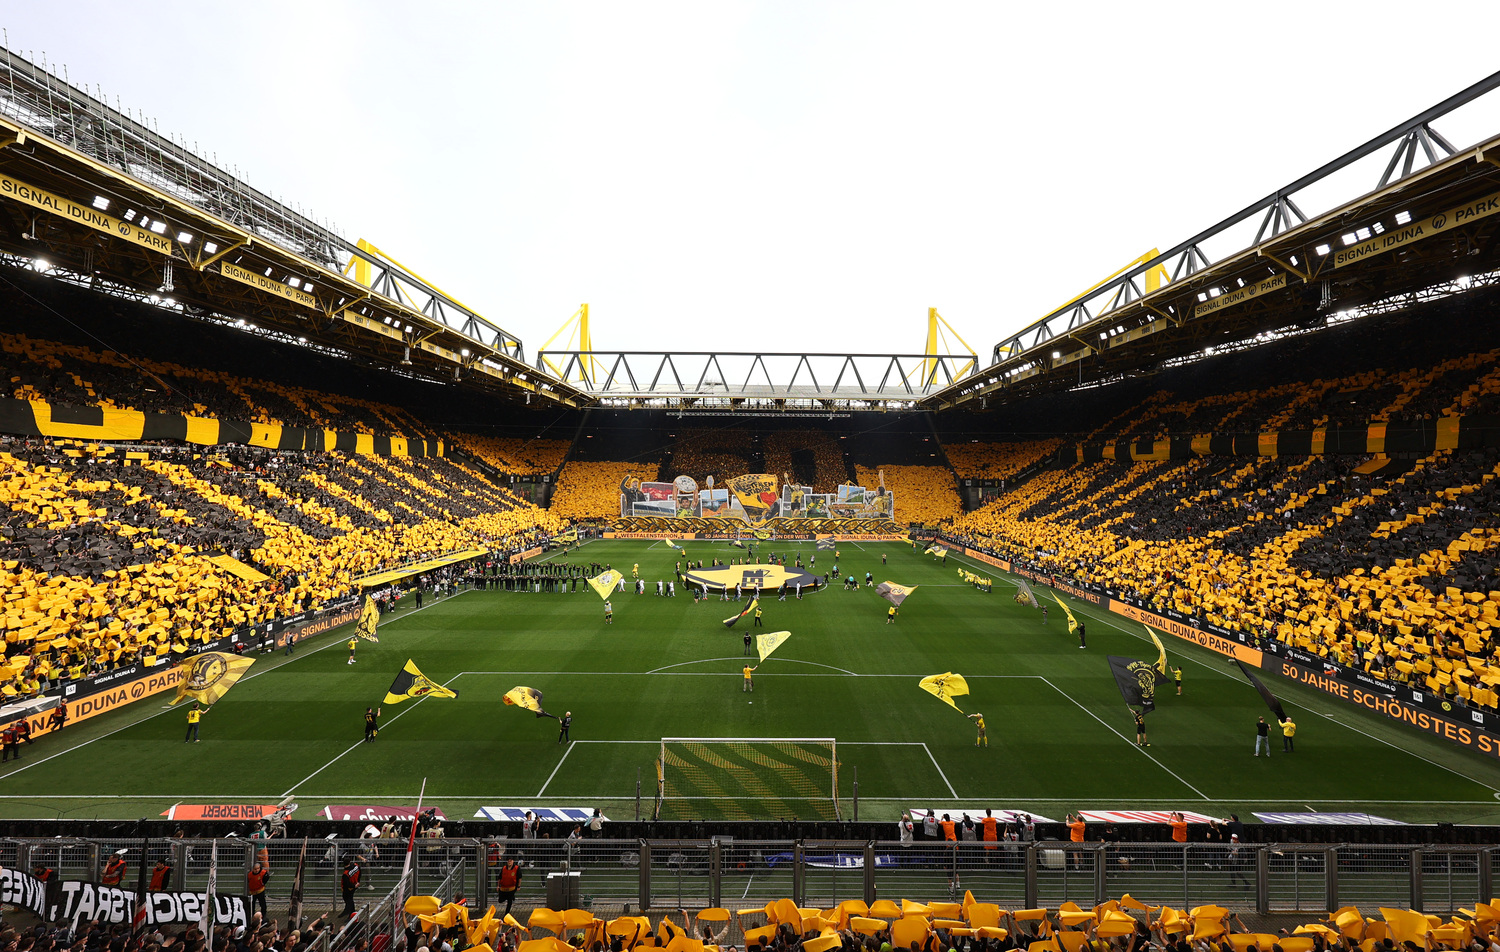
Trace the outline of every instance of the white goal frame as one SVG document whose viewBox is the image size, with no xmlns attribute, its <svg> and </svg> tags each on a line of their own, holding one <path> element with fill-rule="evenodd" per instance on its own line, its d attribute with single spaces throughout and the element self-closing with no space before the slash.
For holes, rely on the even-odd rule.
<svg viewBox="0 0 1500 952">
<path fill-rule="evenodd" d="M 830 796 L 836 818 L 842 820 L 839 798 L 837 742 L 834 737 L 662 737 L 659 744 L 658 757 L 655 764 L 657 785 L 654 819 L 659 817 L 665 796 L 668 744 L 789 744 L 824 745 L 828 748 L 830 766 Z"/>
</svg>

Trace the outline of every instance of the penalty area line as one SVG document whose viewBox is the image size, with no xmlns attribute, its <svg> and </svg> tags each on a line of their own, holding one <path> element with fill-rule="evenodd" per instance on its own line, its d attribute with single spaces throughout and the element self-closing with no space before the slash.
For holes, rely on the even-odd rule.
<svg viewBox="0 0 1500 952">
<path fill-rule="evenodd" d="M 958 795 L 931 751 L 925 743 L 919 742 L 928 755 L 934 767 L 955 800 L 959 799 Z"/>
<path fill-rule="evenodd" d="M 1042 676 L 1041 680 L 1047 683 L 1053 690 L 1083 711 L 1121 739 L 1129 743 L 1138 751 L 1205 801 L 1213 800 L 1186 780 L 1166 766 L 1142 747 L 1129 741 L 1127 737 L 1082 704 L 1070 695 L 1060 689 L 1047 678 Z"/>
<path fill-rule="evenodd" d="M 129 723 L 59 751 L 40 760 L 30 761 L 24 765 L 0 775 L 1 781 L 60 757 L 76 752 L 96 742 L 137 726 L 174 709 L 174 705 L 163 705 L 157 710 Z M 324 644 L 306 651 L 288 656 L 283 656 L 282 660 L 247 675 L 240 679 L 243 683 L 295 663 L 299 660 L 343 642 L 343 635 L 338 635 Z M 411 610 L 399 618 L 393 618 L 390 622 L 397 622 L 439 604 L 435 601 L 427 606 Z M 460 592 L 443 601 L 449 601 L 467 592 Z"/>
<path fill-rule="evenodd" d="M 328 768 L 358 747 L 362 746 L 366 741 L 362 740 L 355 743 L 285 791 L 281 796 L 283 798 L 293 795 L 295 790 Z M 394 723 L 407 713 L 413 710 L 428 697 L 425 696 L 417 699 L 412 706 L 398 713 L 387 722 L 387 727 Z M 463 675 L 460 673 L 444 683 L 442 687 L 446 687 Z"/>
<path fill-rule="evenodd" d="M 570 741 L 564 753 L 553 770 L 536 795 L 536 798 L 541 798 L 544 794 L 547 787 L 552 781 L 560 769 L 563 763 L 571 753 L 574 743 Z"/>
<path fill-rule="evenodd" d="M 1412 756 L 1459 778 L 1475 784 L 1500 796 L 1500 788 L 1470 776 L 1413 750 L 1387 740 L 1313 706 L 1309 701 L 1314 698 L 1321 704 L 1329 704 L 1329 699 L 1313 694 L 1299 693 L 1295 696 L 1302 709 L 1404 754 Z M 1090 611 L 1080 605 L 1078 611 L 1138 640 L 1149 643 L 1136 629 L 1119 624 L 1113 618 L 1113 613 L 1099 614 L 1096 606 L 1091 606 L 1097 611 Z M 1179 652 L 1178 656 L 1235 684 L 1250 687 L 1248 683 L 1220 668 L 1210 664 L 1190 654 Z"/>
</svg>

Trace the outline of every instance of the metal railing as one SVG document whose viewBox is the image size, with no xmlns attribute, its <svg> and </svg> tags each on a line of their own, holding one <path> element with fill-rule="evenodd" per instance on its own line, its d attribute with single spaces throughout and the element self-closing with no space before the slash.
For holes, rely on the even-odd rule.
<svg viewBox="0 0 1500 952">
<path fill-rule="evenodd" d="M 1086 907 L 1128 893 L 1144 902 L 1188 908 L 1213 902 L 1239 911 L 1320 913 L 1343 905 L 1408 907 L 1432 913 L 1447 913 L 1493 896 L 1500 846 L 1463 846 L 1161 843 L 977 842 L 910 844 L 849 840 L 750 840 L 717 837 L 697 840 L 454 838 L 418 841 L 404 895 L 436 895 L 446 901 L 462 893 L 472 908 L 485 909 L 495 898 L 495 879 L 501 864 L 515 858 L 523 871 L 515 902 L 520 911 L 547 905 L 548 874 L 578 873 L 579 907 L 615 904 L 651 909 L 755 906 L 789 896 L 801 906 L 829 908 L 846 899 L 939 901 L 962 898 L 965 891 L 1005 907 L 1054 907 L 1068 900 Z M 123 848 L 129 867 L 122 885 L 133 889 L 144 850 L 148 864 L 164 858 L 173 864 L 170 889 L 200 891 L 206 887 L 211 841 L 179 839 L 12 839 L 0 840 L 0 865 L 14 868 L 51 867 L 65 880 L 97 881 L 105 859 Z M 358 919 L 383 929 L 398 919 L 393 904 L 407 849 L 401 839 L 308 840 L 302 902 L 309 918 L 343 909 L 339 875 L 349 858 L 359 858 L 369 896 Z M 287 914 L 303 840 L 254 841 L 229 838 L 219 841 L 218 890 L 228 894 L 241 886 L 258 853 L 273 872 L 266 895 L 273 918 Z"/>
</svg>

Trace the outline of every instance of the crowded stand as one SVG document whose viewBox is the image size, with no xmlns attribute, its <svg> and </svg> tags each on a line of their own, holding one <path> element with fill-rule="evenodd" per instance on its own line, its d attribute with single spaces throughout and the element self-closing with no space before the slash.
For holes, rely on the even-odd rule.
<svg viewBox="0 0 1500 952">
<path fill-rule="evenodd" d="M 0 672 L 6 696 L 24 695 L 140 660 L 164 664 L 195 642 L 206 642 L 240 628 L 344 599 L 359 592 L 360 576 L 467 549 L 512 550 L 531 545 L 562 527 L 555 515 L 527 504 L 442 459 L 287 453 L 243 449 L 153 448 L 125 455 L 105 448 L 6 438 L 0 445 L 0 505 L 4 506 L 0 559 L 6 595 L 0 625 L 7 653 Z M 227 568 L 212 557 L 227 556 L 241 565 Z"/>
<path fill-rule="evenodd" d="M 628 479 L 647 481 L 656 479 L 658 468 L 656 464 L 623 462 L 569 460 L 562 469 L 548 511 L 558 518 L 569 520 L 594 520 L 613 519 L 620 515 L 621 484 Z"/>
<path fill-rule="evenodd" d="M 329 947 L 361 950 L 384 945 L 396 951 L 471 949 L 517 952 L 531 943 L 558 949 L 614 950 L 672 948 L 774 952 L 874 952 L 897 949 L 969 952 L 1090 952 L 1110 949 L 1171 952 L 1346 952 L 1388 950 L 1488 950 L 1500 945 L 1500 913 L 1493 903 L 1478 902 L 1447 919 L 1400 906 L 1367 910 L 1347 905 L 1318 918 L 1299 913 L 1286 927 L 1248 925 L 1239 914 L 1212 902 L 1189 908 L 1143 902 L 1128 894 L 1087 907 L 1068 900 L 1047 908 L 1011 909 L 979 900 L 967 889 L 939 900 L 849 899 L 827 908 L 800 906 L 787 897 L 748 910 L 713 907 L 626 911 L 611 919 L 599 907 L 554 909 L 536 905 L 524 917 L 492 904 L 483 915 L 458 891 L 439 896 L 411 896 L 405 927 L 381 933 L 379 924 L 351 923 L 346 929 L 329 914 L 303 920 L 271 918 L 257 909 L 243 925 L 217 926 L 210 937 L 196 924 L 134 927 L 79 920 L 0 931 L 0 942 L 26 952 L 118 950 L 124 952 L 214 948 L 250 952 L 288 952 Z M 1242 876 L 1249 852 L 1234 844 L 1222 852 L 1231 883 Z M 344 868 L 363 874 L 363 864 L 356 860 Z"/>
<path fill-rule="evenodd" d="M 810 487 L 814 493 L 831 493 L 850 476 L 839 442 L 828 432 L 813 430 L 777 430 L 766 433 L 762 442 L 766 472 L 790 476 L 793 482 Z"/>
<path fill-rule="evenodd" d="M 721 484 L 728 479 L 751 470 L 745 434 L 737 429 L 684 428 L 678 431 L 675 441 L 671 445 L 667 464 L 672 476 L 688 475 L 702 486 L 710 475 Z"/>
<path fill-rule="evenodd" d="M 883 465 L 875 468 L 858 465 L 856 469 L 856 484 L 872 488 L 882 484 L 895 498 L 897 509 L 897 519 L 902 523 L 933 525 L 961 516 L 962 505 L 954 484 L 953 471 L 944 466 Z"/>
<path fill-rule="evenodd" d="M 537 476 L 554 474 L 561 467 L 570 447 L 570 441 L 557 439 L 526 439 L 485 436 L 459 431 L 447 432 L 446 437 L 463 450 L 493 467 L 503 474 L 518 476 Z"/>
<path fill-rule="evenodd" d="M 1064 448 L 1069 464 L 1044 470 L 950 524 L 955 538 L 1050 572 L 1135 596 L 1153 610 L 1179 612 L 1265 643 L 1278 642 L 1432 694 L 1454 704 L 1495 708 L 1500 677 L 1500 529 L 1495 524 L 1500 455 L 1490 414 L 1500 381 L 1493 348 L 1425 362 L 1422 352 L 1436 348 L 1464 351 L 1470 334 L 1483 345 L 1493 336 L 1496 320 L 1485 310 L 1458 335 L 1427 333 L 1409 349 L 1398 346 L 1419 319 L 1408 312 L 1370 321 L 1357 340 L 1346 329 L 1267 346 L 1263 354 L 1239 354 L 1161 382 L 1199 384 L 1217 368 L 1234 387 L 1234 364 L 1247 358 L 1267 371 L 1264 387 L 1179 397 L 1162 388 L 1135 406 L 1083 431 L 1110 448 L 1112 459 Z M 1356 426 L 1364 452 L 1212 455 L 1197 434 L 1236 432 L 1282 434 L 1290 427 L 1335 427 Z M 1121 458 L 1127 444 L 1194 435 L 1194 451 L 1183 458 Z M 1374 451 L 1386 435 L 1380 424 L 1418 424 L 1427 448 L 1392 454 Z M 1318 378 L 1310 369 L 1342 364 L 1350 347 L 1398 366 Z M 1438 432 L 1474 434 L 1433 447 Z"/>
<path fill-rule="evenodd" d="M 958 478 L 1001 480 L 1010 478 L 1054 455 L 1063 444 L 1061 438 L 1008 443 L 994 443 L 977 441 L 945 443 L 945 451 L 949 462 Z"/>
</svg>

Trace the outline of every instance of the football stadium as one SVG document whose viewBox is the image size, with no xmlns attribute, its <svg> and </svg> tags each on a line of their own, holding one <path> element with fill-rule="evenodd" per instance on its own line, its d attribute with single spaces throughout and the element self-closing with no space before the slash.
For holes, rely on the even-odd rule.
<svg viewBox="0 0 1500 952">
<path fill-rule="evenodd" d="M 0 48 L 0 575 L 0 904 L 0 941 L 31 949 L 464 952 L 776 950 L 1304 952 L 1495 948 L 1500 931 L 1500 150 L 1500 72 L 1376 129 L 1343 155 L 1300 154 L 1303 176 L 1251 183 L 1267 196 L 1163 250 L 1154 248 L 1035 321 L 912 321 L 910 348 L 803 352 L 794 333 L 750 338 L 706 325 L 598 348 L 586 303 L 546 342 L 505 329 L 378 248 L 248 184 L 235 169 L 30 54 Z M 1473 142 L 1443 132 L 1477 114 L 1487 133 Z"/>
</svg>

